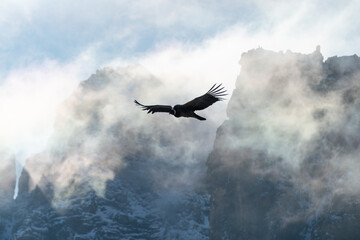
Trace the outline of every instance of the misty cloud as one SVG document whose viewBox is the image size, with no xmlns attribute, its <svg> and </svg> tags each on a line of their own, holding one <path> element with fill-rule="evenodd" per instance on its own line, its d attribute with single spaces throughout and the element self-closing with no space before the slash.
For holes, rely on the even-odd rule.
<svg viewBox="0 0 360 240">
<path fill-rule="evenodd" d="M 49 183 L 53 184 L 53 200 L 54 206 L 83 191 L 95 190 L 98 195 L 103 196 L 106 186 L 106 182 L 113 179 L 115 175 L 128 172 L 136 165 L 142 168 L 143 174 L 141 178 L 148 179 L 148 184 L 156 191 L 163 189 L 193 189 L 201 186 L 204 173 L 204 163 L 212 147 L 216 126 L 214 122 L 208 120 L 204 125 L 190 119 L 177 119 L 167 114 L 160 114 L 148 115 L 133 103 L 134 98 L 150 104 L 158 103 L 175 104 L 172 96 L 178 96 L 182 93 L 184 102 L 204 93 L 199 91 L 195 97 L 185 91 L 178 92 L 177 89 L 168 88 L 159 80 L 138 65 L 133 67 L 113 69 L 107 68 L 98 71 L 80 86 L 61 106 L 58 110 L 53 134 L 45 151 L 32 157 L 27 163 L 25 169 L 29 175 L 32 189 L 37 185 L 46 192 Z M 215 111 L 209 117 L 218 115 Z"/>
<path fill-rule="evenodd" d="M 345 218 L 346 214 L 357 211 L 351 202 L 356 200 L 360 193 L 357 185 L 359 178 L 355 173 L 358 166 L 359 143 L 358 130 L 358 107 L 356 93 L 359 87 L 360 60 L 356 55 L 345 57 L 331 57 L 324 62 L 319 48 L 311 54 L 306 55 L 292 52 L 280 53 L 264 50 L 259 48 L 243 54 L 240 63 L 242 68 L 227 110 L 229 118 L 218 130 L 213 151 L 208 160 L 208 176 L 209 188 L 215 203 L 211 210 L 211 236 L 215 239 L 226 233 L 231 238 L 244 237 L 248 239 L 260 239 L 267 235 L 271 239 L 300 238 L 307 234 L 325 234 L 326 230 L 337 237 L 340 233 L 330 227 L 326 221 L 333 214 Z M 256 231 L 258 225 L 265 226 L 262 231 Z"/>
</svg>

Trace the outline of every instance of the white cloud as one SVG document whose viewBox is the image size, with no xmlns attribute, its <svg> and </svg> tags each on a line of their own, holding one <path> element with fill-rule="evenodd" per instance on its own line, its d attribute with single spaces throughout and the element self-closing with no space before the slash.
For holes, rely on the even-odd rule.
<svg viewBox="0 0 360 240">
<path fill-rule="evenodd" d="M 89 50 L 70 62 L 65 64 L 61 64 L 54 60 L 47 60 L 39 64 L 35 64 L 19 69 L 12 70 L 4 79 L 0 89 L 0 126 L 1 131 L 0 138 L 0 149 L 15 154 L 17 162 L 17 176 L 19 176 L 21 170 L 20 166 L 24 164 L 26 159 L 30 156 L 43 150 L 52 131 L 58 105 L 67 97 L 68 97 L 81 80 L 83 80 L 92 72 L 95 67 L 94 59 L 91 50 Z M 9 163 L 3 160 L 0 164 L 6 165 Z"/>
<path fill-rule="evenodd" d="M 312 52 L 318 44 L 322 45 L 325 56 L 332 54 L 355 53 L 359 51 L 359 47 L 352 43 L 357 37 L 351 38 L 348 43 L 341 35 L 351 33 L 355 29 L 348 22 L 360 5 L 353 1 L 338 10 L 339 14 L 333 17 L 335 10 L 326 5 L 323 16 L 318 17 L 321 5 L 320 1 L 315 3 L 307 1 L 298 4 L 296 8 L 286 1 L 280 2 L 256 1 L 256 7 L 260 9 L 273 25 L 263 24 L 261 28 L 253 30 L 249 24 L 237 24 L 227 28 L 222 32 L 213 37 L 198 44 L 188 44 L 174 41 L 169 43 L 165 46 L 159 45 L 153 50 L 135 58 L 109 61 L 107 65 L 124 64 L 139 62 L 160 78 L 166 79 L 172 87 L 197 89 L 191 92 L 196 93 L 198 88 L 204 90 L 216 82 L 223 82 L 228 89 L 233 89 L 235 80 L 240 69 L 238 63 L 242 52 L 260 46 L 267 49 L 279 51 L 288 49 L 306 53 Z M 196 15 L 203 16 L 199 19 L 213 19 L 214 9 L 206 10 L 199 1 L 182 7 L 183 16 L 174 10 L 180 2 L 156 1 L 135 3 L 111 1 L 101 2 L 93 1 L 83 5 L 70 5 L 66 3 L 58 3 L 56 8 L 45 13 L 44 8 L 47 4 L 40 1 L 26 3 L 17 1 L 9 6 L 30 22 L 36 9 L 42 9 L 40 15 L 47 16 L 52 12 L 57 14 L 53 17 L 63 19 L 69 15 L 78 23 L 116 20 L 126 15 L 128 19 L 140 19 L 145 22 L 150 21 L 159 26 L 170 25 L 181 22 L 185 25 L 193 23 Z M 32 105 L 40 107 L 32 110 L 33 114 L 37 110 L 40 117 L 42 109 L 54 108 L 58 100 L 50 99 L 62 99 L 58 95 L 44 89 L 54 89 L 61 88 L 71 82 L 79 82 L 73 80 L 64 82 L 63 79 L 75 79 L 81 70 L 76 69 L 79 65 L 71 61 L 61 64 L 54 61 L 44 61 L 40 67 L 27 67 L 22 70 L 13 70 L 6 78 L 6 82 L 1 88 L 3 92 L 8 92 L 5 96 L 12 101 L 14 105 L 20 105 L 32 98 Z M 13 112 L 14 115 L 24 115 L 28 109 L 20 106 L 12 109 L 25 109 L 17 113 Z M 111 39 L 111 34 L 119 37 L 119 33 L 114 28 L 114 32 L 107 32 L 107 39 Z M 9 113 L 3 123 L 11 120 Z M 31 122 L 21 125 L 26 129 Z M 118 9 L 123 9 L 122 14 L 116 13 Z M 75 14 L 80 10 L 86 14 Z M 46 83 L 42 82 L 44 78 L 49 79 Z M 38 97 L 29 97 L 29 93 Z M 7 14 L 3 18 L 11 18 Z M 333 24 L 326 24 L 329 20 Z M 106 16 L 105 20 L 100 16 Z"/>
<path fill-rule="evenodd" d="M 42 134 L 45 128 L 51 128 L 52 121 L 48 119 L 53 119 L 56 110 L 56 106 L 66 97 L 70 94 L 77 84 L 92 72 L 95 64 L 92 57 L 87 56 L 86 52 L 76 59 L 66 64 L 61 64 L 54 60 L 47 60 L 39 64 L 35 64 L 21 69 L 12 70 L 6 77 L 0 89 L 1 117 L 0 124 L 2 131 L 0 140 L 3 145 L 17 145 L 17 142 L 25 141 L 28 137 L 33 141 L 32 134 L 37 133 Z"/>
<path fill-rule="evenodd" d="M 289 49 L 296 52 L 309 53 L 315 50 L 316 45 L 321 45 L 324 56 L 360 53 L 360 47 L 357 43 L 359 39 L 359 21 L 357 17 L 360 6 L 356 1 L 351 1 L 346 4 L 325 4 L 321 1 L 290 2 L 286 1 L 268 1 L 258 0 L 249 6 L 244 2 L 229 1 L 221 4 L 211 1 L 206 4 L 200 1 L 185 4 L 181 1 L 142 1 L 138 2 L 108 0 L 104 1 L 90 1 L 83 3 L 64 1 L 53 3 L 39 0 L 30 2 L 18 1 L 12 3 L 5 1 L 0 4 L 0 27 L 5 27 L 0 36 L 1 50 L 15 39 L 22 38 L 27 41 L 21 34 L 27 23 L 36 24 L 40 33 L 46 35 L 48 30 L 41 28 L 45 26 L 60 32 L 66 37 L 71 33 L 75 33 L 64 46 L 70 46 L 75 38 L 85 32 L 84 45 L 95 46 L 77 58 L 62 62 L 56 58 L 9 71 L 1 82 L 0 91 L 0 111 L 2 118 L 0 122 L 0 145 L 29 153 L 34 153 L 40 150 L 45 143 L 51 131 L 57 106 L 77 85 L 79 81 L 85 79 L 96 70 L 97 65 L 107 66 L 126 65 L 139 62 L 165 83 L 165 88 L 179 89 L 177 95 L 169 97 L 169 104 L 182 103 L 205 92 L 215 83 L 223 83 L 230 93 L 234 89 L 236 78 L 240 71 L 239 59 L 242 53 L 259 46 L 271 50 L 280 51 Z M 148 46 L 149 50 L 132 57 L 118 57 L 113 54 L 105 60 L 101 58 L 102 50 L 120 39 L 129 41 L 123 46 L 131 48 L 136 45 L 136 40 L 158 34 L 176 36 L 159 40 Z M 216 104 L 210 111 L 218 113 L 212 120 L 219 124 L 225 119 L 225 104 Z M 191 39 L 191 30 L 195 36 L 207 31 L 214 35 L 200 42 L 192 40 L 202 39 L 197 36 Z M 262 16 L 258 19 L 253 16 L 244 16 L 249 9 L 256 11 Z M 185 36 L 185 40 L 175 39 L 180 36 Z M 240 10 L 246 6 L 246 11 Z"/>
</svg>

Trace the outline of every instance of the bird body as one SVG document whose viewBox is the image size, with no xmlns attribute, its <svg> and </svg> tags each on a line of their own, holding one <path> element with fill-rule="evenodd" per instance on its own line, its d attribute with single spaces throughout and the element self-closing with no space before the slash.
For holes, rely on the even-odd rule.
<svg viewBox="0 0 360 240">
<path fill-rule="evenodd" d="M 178 118 L 181 117 L 190 117 L 195 118 L 199 120 L 206 120 L 206 118 L 200 116 L 195 113 L 195 111 L 202 110 L 208 107 L 214 103 L 224 99 L 220 97 L 227 95 L 223 86 L 222 88 L 220 83 L 217 87 L 215 83 L 208 92 L 203 95 L 192 100 L 182 105 L 177 105 L 173 106 L 167 105 L 145 105 L 141 104 L 136 100 L 134 101 L 136 105 L 140 106 L 143 110 L 153 114 L 156 112 L 166 112 Z"/>
<path fill-rule="evenodd" d="M 192 117 L 201 120 L 206 120 L 206 119 L 198 115 L 193 111 L 189 111 L 184 105 L 175 105 L 173 109 L 174 109 L 174 113 L 173 115 L 178 118 L 181 117 Z"/>
</svg>

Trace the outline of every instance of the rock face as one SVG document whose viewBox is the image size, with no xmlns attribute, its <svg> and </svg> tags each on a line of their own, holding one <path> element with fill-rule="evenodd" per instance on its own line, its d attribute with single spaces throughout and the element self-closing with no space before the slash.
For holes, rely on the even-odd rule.
<svg viewBox="0 0 360 240">
<path fill-rule="evenodd" d="M 359 169 L 360 143 L 360 59 L 356 55 L 345 57 L 331 57 L 324 62 L 319 47 L 314 53 L 307 55 L 289 52 L 278 53 L 261 49 L 252 50 L 243 54 L 240 62 L 241 72 L 237 80 L 235 89 L 229 102 L 227 111 L 229 119 L 218 129 L 213 151 L 207 162 L 207 178 L 208 188 L 211 195 L 210 220 L 210 239 L 278 239 L 360 239 L 360 201 Z"/>
<path fill-rule="evenodd" d="M 272 239 L 276 240 L 317 239 L 360 239 L 360 177 L 358 173 L 360 168 L 360 59 L 356 56 L 328 58 L 325 63 L 319 49 L 308 55 L 289 52 L 279 53 L 258 49 L 243 54 L 240 62 L 242 69 L 227 108 L 228 119 L 218 128 L 215 141 L 212 129 L 217 127 L 214 122 L 175 118 L 164 114 L 147 115 L 133 105 L 134 98 L 149 104 L 163 103 L 175 104 L 171 100 L 175 94 L 160 81 L 139 66 L 118 69 L 104 68 L 84 81 L 58 110 L 54 131 L 44 151 L 28 159 L 20 181 L 18 199 L 12 201 L 15 178 L 12 154 L 0 149 L 2 164 L 0 168 L 0 239 L 210 239 Z M 183 96 L 185 101 L 193 96 Z"/>
<path fill-rule="evenodd" d="M 6 201 L 0 210 L 0 239 L 208 239 L 208 221 L 209 197 L 204 188 L 205 170 L 205 162 L 213 140 L 208 135 L 208 127 L 192 121 L 179 121 L 175 118 L 159 114 L 147 115 L 134 105 L 134 98 L 155 102 L 168 102 L 158 97 L 157 92 L 165 90 L 163 84 L 140 66 L 133 67 L 116 69 L 107 68 L 99 71 L 83 82 L 58 111 L 53 134 L 45 151 L 28 159 L 21 177 L 18 198 L 14 201 Z M 11 189 L 14 187 L 12 175 Z M 205 138 L 195 138 L 200 135 Z"/>
</svg>

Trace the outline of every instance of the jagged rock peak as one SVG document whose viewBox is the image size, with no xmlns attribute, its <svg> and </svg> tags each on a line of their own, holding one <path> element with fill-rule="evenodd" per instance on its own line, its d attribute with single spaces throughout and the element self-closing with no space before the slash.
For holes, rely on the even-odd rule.
<svg viewBox="0 0 360 240">
<path fill-rule="evenodd" d="M 237 79 L 236 87 L 228 104 L 228 119 L 219 127 L 213 150 L 208 159 L 207 181 L 212 199 L 210 213 L 210 239 L 359 239 L 360 235 L 357 227 L 360 221 L 360 205 L 358 201 L 360 190 L 357 184 L 360 180 L 357 173 L 358 159 L 358 151 L 360 144 L 358 117 L 360 106 L 360 62 L 358 56 L 332 57 L 324 61 L 319 48 L 310 54 L 274 52 L 258 48 L 244 53 L 240 61 L 241 71 Z"/>
</svg>

